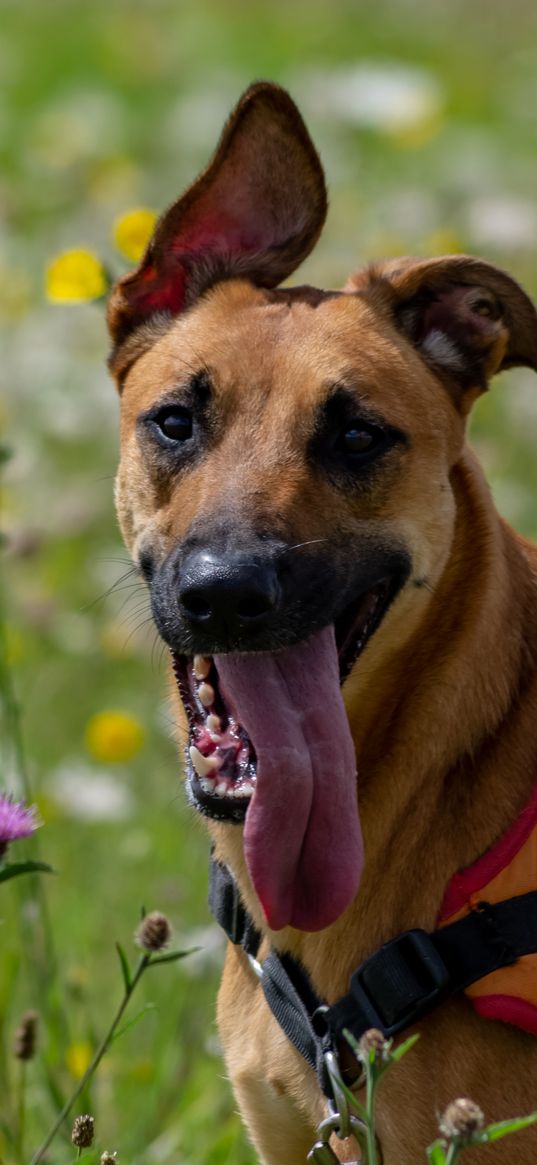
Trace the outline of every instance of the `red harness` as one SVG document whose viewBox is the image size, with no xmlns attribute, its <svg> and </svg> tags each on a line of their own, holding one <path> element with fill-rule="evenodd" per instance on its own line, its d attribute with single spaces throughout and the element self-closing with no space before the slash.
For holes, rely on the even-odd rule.
<svg viewBox="0 0 537 1165">
<path fill-rule="evenodd" d="M 484 900 L 490 903 L 498 903 L 537 890 L 537 786 L 531 799 L 517 820 L 500 839 L 473 865 L 454 875 L 447 887 L 438 919 L 438 927 L 441 928 L 466 916 Z M 482 1017 L 504 1021 L 515 1025 L 537 1036 L 537 954 L 528 954 L 519 958 L 516 962 L 493 972 L 464 989 L 474 1008 Z"/>
</svg>

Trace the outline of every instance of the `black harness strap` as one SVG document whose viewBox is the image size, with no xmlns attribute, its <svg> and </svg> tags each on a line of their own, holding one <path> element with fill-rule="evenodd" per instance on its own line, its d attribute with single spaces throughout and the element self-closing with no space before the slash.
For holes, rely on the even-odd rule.
<svg viewBox="0 0 537 1165">
<path fill-rule="evenodd" d="M 211 858 L 209 873 L 209 884 L 208 905 L 215 919 L 224 931 L 231 942 L 242 947 L 249 956 L 256 957 L 261 941 L 261 934 L 255 927 L 242 902 L 235 880 L 227 867 Z"/>
<path fill-rule="evenodd" d="M 442 1000 L 500 968 L 513 964 L 520 957 L 537 952 L 537 890 L 495 904 L 481 903 L 467 916 L 430 934 L 420 929 L 409 930 L 386 943 L 360 965 L 351 978 L 349 992 L 332 1006 L 326 1006 L 316 995 L 305 971 L 292 956 L 271 951 L 262 966 L 261 983 L 268 1004 L 282 1029 L 307 1062 L 316 1072 L 323 1090 L 330 1098 L 331 1088 L 325 1060 L 325 1053 L 336 1046 L 346 1028 L 358 1039 L 369 1028 L 378 1028 L 388 1039 L 400 1033 L 436 1007 Z M 262 938 L 241 902 L 237 885 L 227 867 L 212 861 L 209 904 L 217 920 L 231 940 L 255 958 Z"/>
<path fill-rule="evenodd" d="M 320 1003 L 303 968 L 292 956 L 271 950 L 263 964 L 261 984 L 267 1003 L 283 1031 L 294 1046 L 316 1073 L 323 1092 L 331 1097 L 331 1086 L 325 1063 L 325 1055 L 332 1047 L 329 1031 L 319 1033 L 316 1029 L 314 1019 Z"/>
<path fill-rule="evenodd" d="M 326 1095 L 332 1094 L 323 1054 L 331 1046 L 328 1035 L 319 1036 L 311 1020 L 321 1003 L 313 990 L 306 974 L 298 962 L 289 955 L 280 955 L 272 949 L 263 964 L 260 980 L 267 1003 L 284 1032 L 309 1065 L 316 1072 L 322 1088 Z M 261 943 L 261 934 L 255 927 L 241 900 L 236 882 L 226 866 L 210 859 L 208 904 L 215 919 L 233 943 L 242 947 L 247 955 L 255 960 Z"/>
</svg>

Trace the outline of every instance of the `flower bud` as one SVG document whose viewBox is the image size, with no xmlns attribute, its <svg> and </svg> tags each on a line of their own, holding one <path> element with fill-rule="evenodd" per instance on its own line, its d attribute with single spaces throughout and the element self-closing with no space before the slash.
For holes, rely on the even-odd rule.
<svg viewBox="0 0 537 1165">
<path fill-rule="evenodd" d="M 359 1057 L 365 1063 L 369 1062 L 371 1052 L 374 1052 L 374 1063 L 381 1062 L 389 1048 L 389 1043 L 381 1031 L 372 1027 L 366 1031 L 359 1040 Z"/>
<path fill-rule="evenodd" d="M 118 1165 L 118 1160 L 116 1152 L 111 1153 L 106 1150 L 101 1154 L 100 1161 L 100 1165 Z"/>
<path fill-rule="evenodd" d="M 440 1131 L 447 1139 L 462 1138 L 471 1138 L 473 1134 L 484 1128 L 484 1114 L 475 1102 L 467 1098 L 460 1098 L 453 1101 L 446 1109 L 439 1122 Z"/>
<path fill-rule="evenodd" d="M 171 929 L 170 924 L 166 916 L 158 911 L 153 911 L 145 916 L 136 934 L 136 941 L 138 945 L 148 952 L 156 952 L 162 949 L 169 943 L 171 936 Z"/>
<path fill-rule="evenodd" d="M 71 1139 L 73 1144 L 79 1148 L 86 1148 L 92 1145 L 94 1137 L 94 1118 L 90 1115 L 84 1114 L 76 1117 L 73 1124 Z"/>
<path fill-rule="evenodd" d="M 13 1049 L 13 1053 L 15 1057 L 23 1061 L 27 1061 L 33 1058 L 35 1054 L 39 1016 L 37 1012 L 33 1010 L 29 1010 L 23 1014 L 15 1034 Z"/>
</svg>

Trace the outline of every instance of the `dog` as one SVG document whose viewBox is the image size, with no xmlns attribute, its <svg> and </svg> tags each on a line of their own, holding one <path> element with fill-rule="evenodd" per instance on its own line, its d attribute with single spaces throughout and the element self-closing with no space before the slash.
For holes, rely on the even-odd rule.
<svg viewBox="0 0 537 1165">
<path fill-rule="evenodd" d="M 140 266 L 118 282 L 109 300 L 110 366 L 121 394 L 121 458 L 117 481 L 117 511 L 126 546 L 149 588 L 155 624 L 172 653 L 178 721 L 188 730 L 187 785 L 190 801 L 205 817 L 218 863 L 233 875 L 242 904 L 261 936 L 260 964 L 270 950 L 293 956 L 319 998 L 331 1005 L 345 993 L 357 965 L 406 929 L 437 930 L 447 886 L 515 830 L 531 799 L 537 770 L 537 552 L 498 517 L 477 460 L 465 440 L 466 416 L 495 373 L 517 364 L 537 369 L 537 316 L 529 297 L 511 277 L 483 260 L 462 256 L 377 262 L 353 275 L 341 292 L 282 285 L 318 241 L 328 206 L 322 167 L 299 112 L 285 90 L 262 81 L 250 87 L 231 114 L 209 167 L 161 218 Z M 460 991 L 415 1024 L 422 1038 L 380 1090 L 378 1132 L 385 1165 L 416 1165 L 437 1133 L 436 1115 L 456 1096 L 468 1095 L 494 1120 L 531 1111 L 537 1101 L 537 1045 L 534 1034 L 480 1015 Z M 264 1165 L 298 1165 L 305 1160 L 327 1105 L 315 1073 L 279 1027 L 244 949 L 229 943 L 217 1010 L 228 1072 L 250 1137 Z M 537 1135 L 530 1130 L 481 1151 L 481 1160 L 529 1165 L 537 1158 Z M 356 1141 L 334 1138 L 333 1160 L 357 1160 Z"/>
</svg>

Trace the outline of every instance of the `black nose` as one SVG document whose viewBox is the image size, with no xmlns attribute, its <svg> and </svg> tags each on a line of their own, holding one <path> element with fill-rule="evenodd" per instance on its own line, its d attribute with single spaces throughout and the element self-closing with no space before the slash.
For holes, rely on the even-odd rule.
<svg viewBox="0 0 537 1165">
<path fill-rule="evenodd" d="M 280 589 L 276 571 L 272 563 L 240 555 L 214 555 L 208 552 L 200 551 L 189 556 L 181 573 L 178 598 L 180 608 L 184 616 L 192 626 L 217 635 L 240 631 L 257 630 L 266 622 L 279 603 Z"/>
</svg>

